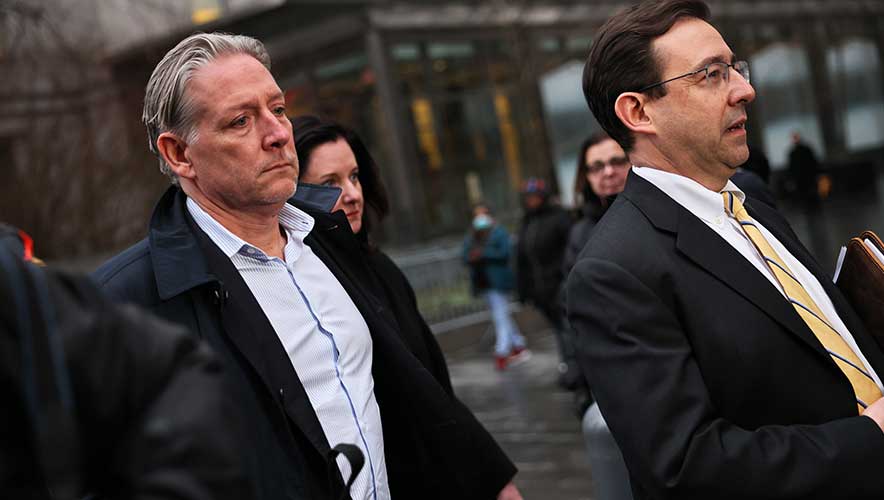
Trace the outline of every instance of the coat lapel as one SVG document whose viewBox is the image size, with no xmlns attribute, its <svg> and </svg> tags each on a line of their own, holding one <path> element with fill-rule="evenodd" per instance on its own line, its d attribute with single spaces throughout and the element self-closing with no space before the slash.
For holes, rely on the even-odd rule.
<svg viewBox="0 0 884 500">
<path fill-rule="evenodd" d="M 776 321 L 810 347 L 828 360 L 828 355 L 812 332 L 795 312 L 793 308 L 759 271 L 728 243 L 696 217 L 648 181 L 634 174 L 630 174 L 629 182 L 624 193 L 651 221 L 657 228 L 676 233 L 676 245 L 679 251 L 710 274 L 718 279 Z"/>
<path fill-rule="evenodd" d="M 322 456 L 327 454 L 330 447 L 307 394 L 278 336 L 252 293 L 228 257 L 198 228 L 193 228 L 206 256 L 209 268 L 217 275 L 222 285 L 220 310 L 222 328 L 238 350 L 249 363 L 267 388 L 271 397 L 281 403 L 292 422 L 296 425 Z"/>
<path fill-rule="evenodd" d="M 349 224 L 341 211 L 334 214 L 319 214 L 308 210 L 308 212 L 316 221 L 313 231 L 304 241 L 327 266 L 344 288 L 362 314 L 373 334 L 379 325 L 370 323 L 377 318 L 383 322 L 384 330 L 397 329 L 397 322 L 391 311 L 378 299 L 365 291 L 366 287 L 375 290 L 381 290 L 381 286 L 376 277 L 370 270 L 358 241 L 347 228 Z"/>
</svg>

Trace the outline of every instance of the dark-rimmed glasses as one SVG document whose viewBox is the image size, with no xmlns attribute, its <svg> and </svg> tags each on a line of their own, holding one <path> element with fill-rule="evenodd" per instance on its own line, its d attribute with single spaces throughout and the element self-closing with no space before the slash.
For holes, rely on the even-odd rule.
<svg viewBox="0 0 884 500">
<path fill-rule="evenodd" d="M 640 93 L 676 80 L 705 72 L 705 79 L 707 84 L 712 85 L 729 82 L 730 70 L 732 68 L 745 79 L 748 84 L 750 78 L 749 65 L 747 61 L 737 61 L 731 64 L 721 62 L 713 62 L 695 71 L 690 72 L 650 85 L 644 87 L 637 91 Z"/>
<path fill-rule="evenodd" d="M 629 159 L 625 156 L 618 156 L 611 158 L 605 162 L 601 161 L 596 161 L 586 165 L 588 173 L 593 174 L 599 173 L 605 169 L 605 167 L 609 165 L 613 168 L 617 169 L 626 167 L 630 164 Z"/>
</svg>

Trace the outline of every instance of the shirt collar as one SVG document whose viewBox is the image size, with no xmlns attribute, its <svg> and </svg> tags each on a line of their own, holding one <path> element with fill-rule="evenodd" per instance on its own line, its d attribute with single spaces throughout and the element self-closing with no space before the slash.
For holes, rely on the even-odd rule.
<svg viewBox="0 0 884 500">
<path fill-rule="evenodd" d="M 726 185 L 720 192 L 712 191 L 690 178 L 677 174 L 649 167 L 632 166 L 634 173 L 655 185 L 675 201 L 700 219 L 710 223 L 714 221 L 725 213 L 723 199 L 721 193 L 732 192 L 741 202 L 745 202 L 745 195 L 732 181 L 728 180 Z"/>
<path fill-rule="evenodd" d="M 187 197 L 186 205 L 189 212 L 197 224 L 221 250 L 229 259 L 238 254 L 251 258 L 264 261 L 268 259 L 267 255 L 261 250 L 235 235 L 209 215 L 192 198 Z M 279 222 L 286 232 L 287 242 L 284 250 L 287 262 L 294 262 L 301 253 L 304 238 L 309 234 L 315 223 L 312 217 L 298 208 L 286 203 L 279 212 Z"/>
</svg>

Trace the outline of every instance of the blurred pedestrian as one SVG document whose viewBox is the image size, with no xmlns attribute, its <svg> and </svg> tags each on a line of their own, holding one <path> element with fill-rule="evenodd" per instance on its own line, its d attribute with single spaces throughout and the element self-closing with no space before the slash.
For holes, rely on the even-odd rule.
<svg viewBox="0 0 884 500">
<path fill-rule="evenodd" d="M 516 471 L 490 437 L 475 430 L 479 424 L 405 348 L 392 320 L 364 286 L 367 267 L 346 218 L 286 202 L 295 194 L 299 167 L 283 93 L 269 72 L 270 58 L 260 41 L 244 36 L 199 33 L 189 36 L 161 58 L 147 85 L 143 117 L 148 130 L 149 144 L 172 183 L 153 211 L 148 237 L 101 266 L 95 273 L 96 281 L 117 300 L 144 305 L 164 318 L 189 328 L 192 334 L 208 340 L 224 363 L 227 389 L 235 396 L 242 424 L 226 430 L 248 442 L 238 449 L 249 467 L 247 472 L 259 499 L 329 499 L 350 494 L 353 498 L 379 500 L 395 497 L 493 499 Z M 466 457 L 478 456 L 490 449 L 497 454 L 488 460 L 500 465 L 496 476 L 477 478 L 462 468 Z M 364 468 L 352 467 L 346 449 L 362 452 Z"/>
<path fill-rule="evenodd" d="M 31 239 L 20 233 L 0 229 L 0 327 L 0 494 L 3 499 L 101 498 L 213 500 L 253 498 L 237 448 L 240 436 L 227 432 L 235 417 L 232 401 L 223 389 L 220 364 L 207 346 L 181 328 L 162 321 L 133 306 L 118 306 L 110 303 L 88 278 L 32 265 Z"/>
<path fill-rule="evenodd" d="M 584 71 L 582 90 L 596 119 L 629 155 L 632 165 L 625 188 L 600 221 L 570 275 L 567 290 L 569 319 L 580 337 L 578 357 L 592 384 L 593 394 L 624 456 L 635 499 L 769 499 L 822 498 L 880 499 L 884 490 L 884 477 L 876 471 L 884 456 L 884 402 L 879 374 L 884 370 L 884 355 L 832 281 L 809 254 L 782 216 L 766 205 L 749 199 L 729 178 L 748 157 L 746 134 L 747 108 L 755 97 L 747 62 L 739 60 L 709 20 L 710 8 L 700 0 L 648 0 L 613 15 L 597 32 Z"/>
<path fill-rule="evenodd" d="M 563 278 L 562 265 L 572 220 L 567 211 L 550 199 L 550 193 L 545 181 L 539 178 L 529 178 L 523 184 L 521 192 L 524 213 L 518 235 L 516 268 L 518 297 L 520 302 L 532 305 L 538 309 L 553 328 L 559 352 L 558 381 L 560 386 L 570 389 L 576 386 L 577 373 L 572 337 L 564 321 L 564 312 L 559 294 Z"/>
<path fill-rule="evenodd" d="M 575 198 L 582 203 L 583 217 L 572 227 L 563 264 L 563 271 L 566 277 L 570 273 L 579 254 L 589 240 L 596 225 L 619 193 L 624 189 L 630 165 L 629 159 L 621 146 L 601 130 L 583 142 L 579 151 L 575 182 Z M 582 428 L 591 469 L 593 473 L 593 497 L 597 500 L 631 500 L 632 496 L 628 473 L 622 455 L 598 406 L 593 400 L 591 392 L 591 382 L 577 364 L 580 375 L 574 394 L 577 413 L 582 422 Z M 585 301 L 592 302 L 592 297 L 585 297 Z M 575 339 L 576 345 L 581 339 Z"/>
<path fill-rule="evenodd" d="M 509 235 L 503 227 L 496 223 L 488 206 L 482 202 L 474 206 L 471 227 L 464 241 L 462 253 L 462 257 L 470 272 L 471 287 L 474 294 L 483 296 L 489 305 L 495 330 L 495 368 L 502 371 L 511 363 L 524 360 L 530 353 L 526 349 L 526 343 L 510 313 L 509 304 L 509 293 L 513 290 L 514 280 L 510 266 L 511 244 Z"/>
<path fill-rule="evenodd" d="M 458 432 L 468 432 L 473 435 L 463 437 L 484 447 L 477 445 L 470 456 L 461 456 L 459 470 L 453 473 L 467 490 L 482 489 L 497 483 L 505 491 L 501 498 L 517 498 L 518 490 L 511 483 L 505 486 L 511 466 L 486 430 L 474 420 L 471 413 L 454 395 L 445 360 L 438 342 L 418 309 L 415 293 L 404 274 L 388 256 L 380 250 L 372 239 L 371 230 L 385 218 L 389 208 L 387 193 L 380 176 L 379 168 L 361 139 L 354 131 L 342 125 L 313 116 L 302 116 L 292 120 L 296 151 L 300 160 L 299 191 L 307 184 L 337 188 L 342 190 L 331 208 L 331 212 L 342 212 L 359 242 L 359 248 L 370 272 L 360 284 L 375 295 L 392 315 L 398 333 L 404 344 L 432 375 L 472 425 L 462 427 Z M 388 465 L 391 460 L 411 462 L 412 456 L 388 457 Z M 469 483 L 462 472 L 467 470 L 477 483 Z M 419 495 L 416 491 L 402 495 L 406 498 Z M 398 436 L 388 439 L 406 439 Z"/>
<path fill-rule="evenodd" d="M 820 164 L 814 151 L 803 139 L 799 131 L 794 131 L 791 137 L 793 145 L 788 154 L 788 171 L 794 186 L 795 198 L 808 210 L 814 210 L 819 206 L 818 177 L 821 172 Z"/>
</svg>

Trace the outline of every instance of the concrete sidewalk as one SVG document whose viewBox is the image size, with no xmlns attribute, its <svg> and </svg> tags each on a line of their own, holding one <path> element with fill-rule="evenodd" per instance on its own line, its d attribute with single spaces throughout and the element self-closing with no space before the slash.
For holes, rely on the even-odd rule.
<svg viewBox="0 0 884 500">
<path fill-rule="evenodd" d="M 529 310 L 523 310 L 516 318 L 532 352 L 531 358 L 502 372 L 495 371 L 492 354 L 493 332 L 487 323 L 438 336 L 447 359 L 455 392 L 494 436 L 520 470 L 515 480 L 525 499 L 552 500 L 591 500 L 591 477 L 578 418 L 574 414 L 572 394 L 557 387 L 556 382 L 558 357 L 553 333 L 538 315 Z"/>
</svg>

